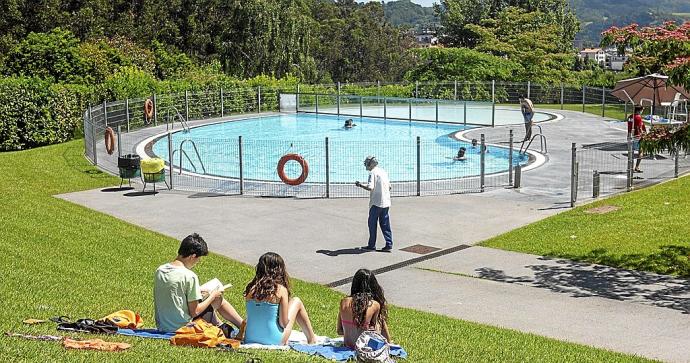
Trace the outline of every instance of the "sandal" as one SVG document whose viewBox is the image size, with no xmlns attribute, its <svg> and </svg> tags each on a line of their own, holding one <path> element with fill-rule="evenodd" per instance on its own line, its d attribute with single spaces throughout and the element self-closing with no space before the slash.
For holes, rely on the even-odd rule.
<svg viewBox="0 0 690 363">
<path fill-rule="evenodd" d="M 64 316 L 52 317 L 48 319 L 51 321 L 57 323 L 68 323 L 70 322 L 70 318 L 67 316 L 66 316 L 62 315 Z"/>
</svg>

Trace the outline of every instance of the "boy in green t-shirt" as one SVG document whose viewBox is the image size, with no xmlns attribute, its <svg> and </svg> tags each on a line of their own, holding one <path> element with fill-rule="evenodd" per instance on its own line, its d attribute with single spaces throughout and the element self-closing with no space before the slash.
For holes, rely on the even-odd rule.
<svg viewBox="0 0 690 363">
<path fill-rule="evenodd" d="M 174 261 L 164 264 L 156 270 L 154 278 L 154 297 L 155 319 L 159 331 L 173 332 L 199 316 L 205 320 L 222 328 L 228 338 L 232 328 L 226 324 L 222 324 L 216 317 L 215 312 L 219 312 L 221 316 L 239 328 L 244 321 L 231 304 L 223 299 L 223 290 L 215 291 L 209 294 L 207 298 L 203 299 L 197 274 L 191 271 L 201 257 L 208 254 L 207 244 L 198 234 L 194 233 L 183 239 L 178 251 L 178 255 Z"/>
</svg>

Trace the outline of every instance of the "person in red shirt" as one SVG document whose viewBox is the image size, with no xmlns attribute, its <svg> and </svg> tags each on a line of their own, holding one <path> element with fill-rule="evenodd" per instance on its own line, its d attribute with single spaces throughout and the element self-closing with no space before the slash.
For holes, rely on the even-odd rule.
<svg viewBox="0 0 690 363">
<path fill-rule="evenodd" d="M 643 155 L 639 148 L 641 136 L 646 132 L 646 128 L 641 116 L 644 108 L 640 105 L 636 105 L 634 109 L 634 114 L 629 117 L 627 125 L 628 134 L 633 140 L 633 150 L 638 152 L 638 155 L 635 167 L 633 171 L 637 173 L 641 173 L 642 172 L 639 168 L 641 161 Z"/>
</svg>

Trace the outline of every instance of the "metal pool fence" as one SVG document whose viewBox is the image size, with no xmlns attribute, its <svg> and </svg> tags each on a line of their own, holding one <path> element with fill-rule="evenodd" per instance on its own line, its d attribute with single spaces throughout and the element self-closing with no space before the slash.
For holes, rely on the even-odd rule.
<svg viewBox="0 0 690 363">
<path fill-rule="evenodd" d="M 374 148 L 395 150 L 399 157 L 394 160 L 381 160 L 381 166 L 388 171 L 393 185 L 392 194 L 396 196 L 415 196 L 481 192 L 489 188 L 519 187 L 525 183 L 518 162 L 522 156 L 519 144 L 513 145 L 512 131 L 501 127 L 483 135 L 480 141 L 507 153 L 499 172 L 487 172 L 487 156 L 481 144 L 476 161 L 455 163 L 451 172 L 442 172 L 425 166 L 448 163 L 456 151 L 454 140 L 441 141 L 413 137 L 408 141 L 347 141 L 325 138 L 319 141 L 282 141 L 227 139 L 198 139 L 173 145 L 171 133 L 206 123 L 278 112 L 292 112 L 344 115 L 488 126 L 497 125 L 495 109 L 510 103 L 515 104 L 520 95 L 528 95 L 537 105 L 582 111 L 600 110 L 602 114 L 625 114 L 629 105 L 612 100 L 608 90 L 563 85 L 549 86 L 528 83 L 462 82 L 447 82 L 394 85 L 396 94 L 391 96 L 391 85 L 379 83 L 337 85 L 299 85 L 290 89 L 246 88 L 191 91 L 109 102 L 90 106 L 84 113 L 85 156 L 96 166 L 118 175 L 118 155 L 154 152 L 141 141 L 157 139 L 165 148 L 166 180 L 172 189 L 219 194 L 310 198 L 367 197 L 367 192 L 354 186 L 354 179 L 345 183 L 339 173 L 364 151 Z M 673 177 L 690 169 L 690 158 L 684 156 L 656 155 L 642 161 L 646 179 L 638 179 L 631 166 L 632 153 L 627 152 L 628 145 L 600 145 L 574 147 L 571 161 L 570 202 L 617 192 Z M 310 178 L 298 186 L 287 185 L 279 180 L 276 169 L 277 160 L 266 160 L 267 151 L 277 148 L 281 150 L 297 149 L 303 151 L 310 164 Z M 112 128 L 116 135 L 116 153 L 108 154 L 102 141 L 107 128 Z M 473 107 L 489 110 L 482 118 L 469 120 L 457 117 Z M 365 182 L 368 172 L 361 166 L 356 170 L 347 170 L 347 175 L 358 175 L 357 179 Z M 146 118 L 143 106 L 147 98 L 153 101 L 153 116 Z M 535 143 L 533 150 L 546 154 L 546 145 Z M 567 195 L 568 185 L 558 183 L 559 194 Z M 439 110 L 457 110 L 455 117 Z M 550 188 L 532 184 L 530 188 Z M 344 90 L 358 94 L 343 94 Z"/>
</svg>

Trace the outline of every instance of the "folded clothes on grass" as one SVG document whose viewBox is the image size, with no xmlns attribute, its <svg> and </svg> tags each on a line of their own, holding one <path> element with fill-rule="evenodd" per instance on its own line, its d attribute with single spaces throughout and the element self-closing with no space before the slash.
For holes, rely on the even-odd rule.
<svg viewBox="0 0 690 363">
<path fill-rule="evenodd" d="M 303 332 L 299 331 L 293 330 L 288 340 L 288 345 L 268 345 L 252 343 L 246 344 L 241 344 L 240 347 L 242 349 L 249 349 L 272 350 L 290 350 L 290 344 L 307 344 L 307 340 L 306 336 Z M 316 336 L 317 343 L 322 344 L 327 344 L 330 340 L 330 338 L 323 336 Z"/>
<path fill-rule="evenodd" d="M 66 337 L 63 341 L 63 346 L 68 349 L 89 350 L 108 351 L 112 352 L 117 351 L 122 351 L 130 348 L 132 346 L 128 343 L 108 342 L 101 339 L 78 340 L 74 340 Z"/>
<path fill-rule="evenodd" d="M 175 334 L 174 332 L 165 332 L 159 331 L 155 329 L 118 329 L 117 334 L 128 336 L 132 336 L 144 338 L 160 339 L 164 339 L 168 340 L 172 338 Z"/>
</svg>

